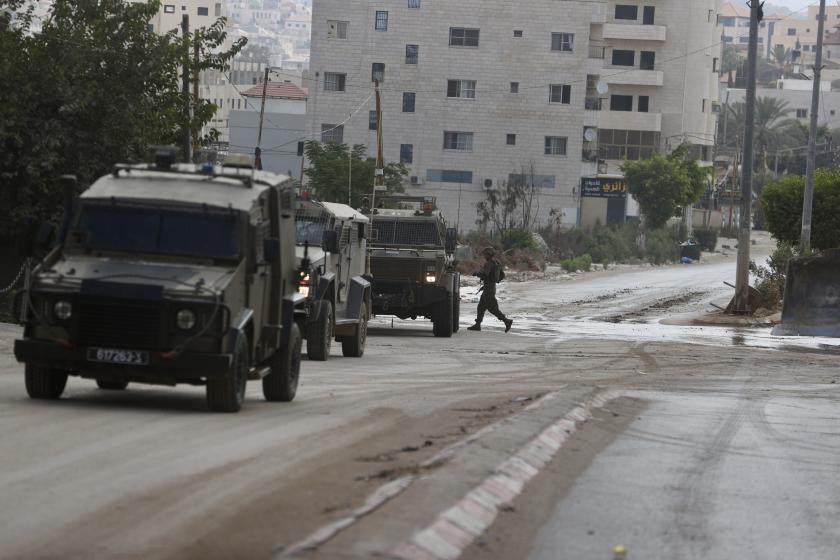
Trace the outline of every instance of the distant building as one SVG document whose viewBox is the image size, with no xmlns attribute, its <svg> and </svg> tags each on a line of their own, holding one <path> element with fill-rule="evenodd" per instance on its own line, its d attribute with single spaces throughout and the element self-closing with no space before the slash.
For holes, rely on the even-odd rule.
<svg viewBox="0 0 840 560">
<path fill-rule="evenodd" d="M 266 89 L 266 99 L 263 119 L 261 149 L 263 169 L 300 178 L 302 159 L 298 154 L 299 144 L 306 135 L 306 119 L 307 91 L 289 82 L 268 82 Z M 260 110 L 262 102 L 263 86 L 258 84 L 242 92 L 249 109 L 236 109 L 230 112 L 230 152 L 253 154 L 257 143 L 260 121 Z"/>
<path fill-rule="evenodd" d="M 188 15 L 191 30 L 201 27 L 209 27 L 220 17 L 227 17 L 226 6 L 225 2 L 217 0 L 180 0 L 176 2 L 172 0 L 162 0 L 160 9 L 150 22 L 154 31 L 158 33 L 165 33 L 175 29 L 180 30 L 183 15 Z"/>
</svg>

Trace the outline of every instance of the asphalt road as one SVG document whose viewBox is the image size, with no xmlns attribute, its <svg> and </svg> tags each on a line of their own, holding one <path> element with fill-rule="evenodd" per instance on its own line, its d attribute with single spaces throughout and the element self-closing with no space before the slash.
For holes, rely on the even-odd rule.
<svg viewBox="0 0 840 560">
<path fill-rule="evenodd" d="M 0 558 L 367 558 L 429 553 L 435 533 L 424 531 L 550 426 L 566 421 L 565 440 L 514 493 L 466 539 L 454 532 L 464 558 L 607 558 L 613 545 L 625 544 L 632 558 L 783 558 L 795 550 L 814 558 L 836 558 L 840 501 L 838 407 L 837 340 L 779 340 L 762 329 L 661 325 L 663 316 L 680 319 L 723 297 L 734 267 L 729 261 L 703 265 L 602 273 L 554 282 L 506 283 L 500 290 L 501 306 L 515 318 L 514 331 L 506 336 L 490 317 L 482 333 L 461 332 L 451 339 L 433 339 L 429 323 L 375 321 L 364 359 L 333 358 L 325 364 L 305 362 L 297 401 L 287 404 L 265 403 L 257 383 L 249 386 L 247 407 L 238 415 L 207 414 L 201 388 L 130 387 L 126 392 L 99 391 L 92 382 L 71 377 L 65 397 L 57 402 L 35 402 L 26 398 L 21 369 L 10 354 L 16 327 L 0 328 Z M 462 325 L 474 308 L 466 301 Z"/>
</svg>

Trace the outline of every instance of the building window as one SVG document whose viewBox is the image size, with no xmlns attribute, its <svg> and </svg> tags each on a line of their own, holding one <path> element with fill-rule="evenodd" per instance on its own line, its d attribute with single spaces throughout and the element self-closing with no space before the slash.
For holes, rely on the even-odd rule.
<svg viewBox="0 0 840 560">
<path fill-rule="evenodd" d="M 632 111 L 633 103 L 633 95 L 611 95 L 610 102 L 610 111 Z"/>
<path fill-rule="evenodd" d="M 388 11 L 376 11 L 375 18 L 375 30 L 380 31 L 387 31 L 388 25 Z"/>
<path fill-rule="evenodd" d="M 643 25 L 653 25 L 655 18 L 655 6 L 644 6 L 643 11 Z"/>
<path fill-rule="evenodd" d="M 831 116 L 835 116 L 836 112 L 833 108 L 831 111 L 830 109 L 830 114 Z"/>
<path fill-rule="evenodd" d="M 343 144 L 343 132 L 344 128 L 343 125 L 327 124 L 322 124 L 322 128 L 321 139 L 323 143 L 330 143 Z"/>
<path fill-rule="evenodd" d="M 545 136 L 545 148 L 544 153 L 545 155 L 560 156 L 565 156 L 567 147 L 567 137 L 549 136 Z"/>
<path fill-rule="evenodd" d="M 713 57 L 713 72 L 717 73 L 718 71 L 719 73 L 719 58 L 715 57 L 714 59 Z"/>
<path fill-rule="evenodd" d="M 464 184 L 472 184 L 473 180 L 473 171 L 449 170 L 427 169 L 426 174 L 426 180 L 433 182 L 457 183 Z"/>
<path fill-rule="evenodd" d="M 513 33 L 513 37 L 516 38 L 522 38 L 523 36 L 523 30 L 514 30 Z"/>
<path fill-rule="evenodd" d="M 549 98 L 549 103 L 555 103 L 570 104 L 570 99 L 571 85 L 561 85 L 550 85 Z"/>
<path fill-rule="evenodd" d="M 410 65 L 414 65 L 418 64 L 419 58 L 419 46 L 415 45 L 407 44 L 406 47 L 405 59 L 405 63 Z"/>
<path fill-rule="evenodd" d="M 796 118 L 801 119 L 807 118 L 808 113 L 807 109 L 796 109 Z"/>
<path fill-rule="evenodd" d="M 507 134 L 506 137 L 506 144 L 509 145 L 516 145 L 516 134 Z"/>
<path fill-rule="evenodd" d="M 470 47 L 479 47 L 479 29 L 457 28 L 450 28 L 449 41 L 449 46 Z"/>
<path fill-rule="evenodd" d="M 644 96 L 640 95 L 638 98 L 638 109 L 637 107 L 638 112 L 649 112 L 649 96 Z"/>
<path fill-rule="evenodd" d="M 175 6 L 173 5 L 164 5 L 164 13 L 175 13 Z"/>
<path fill-rule="evenodd" d="M 369 130 L 374 131 L 378 130 L 377 129 L 377 114 L 375 110 L 371 110 L 370 112 L 369 110 Z"/>
<path fill-rule="evenodd" d="M 539 175 L 531 173 L 526 174 L 508 174 L 508 183 L 512 185 L 532 187 L 535 188 L 547 188 L 554 189 L 556 186 L 556 178 L 552 175 Z"/>
<path fill-rule="evenodd" d="M 657 152 L 660 136 L 659 132 L 651 131 L 632 131 L 616 129 L 598 129 L 599 158 L 610 160 L 632 160 L 647 159 Z"/>
<path fill-rule="evenodd" d="M 552 33 L 551 48 L 552 51 L 565 52 L 573 52 L 574 48 L 574 34 L 570 33 Z"/>
<path fill-rule="evenodd" d="M 415 104 L 416 94 L 413 92 L 403 92 L 402 108 L 402 112 L 412 113 L 415 112 Z"/>
<path fill-rule="evenodd" d="M 400 163 L 413 163 L 413 144 L 400 144 Z M 418 3 L 419 6 L 419 0 Z"/>
<path fill-rule="evenodd" d="M 796 29 L 794 28 L 788 28 L 787 31 L 787 35 L 790 36 L 795 36 L 796 34 Z"/>
<path fill-rule="evenodd" d="M 474 99 L 476 96 L 476 80 L 448 80 L 447 87 L 447 97 L 452 98 L 461 98 Z"/>
<path fill-rule="evenodd" d="M 327 20 L 328 27 L 327 36 L 328 39 L 336 39 L 347 40 L 347 35 L 348 21 Z"/>
<path fill-rule="evenodd" d="M 214 6 L 214 13 L 215 17 L 219 17 L 223 14 L 220 13 L 222 12 L 220 3 L 216 3 Z"/>
<path fill-rule="evenodd" d="M 634 5 L 615 5 L 615 20 L 636 20 L 638 16 L 638 6 Z"/>
<path fill-rule="evenodd" d="M 519 82 L 510 82 L 510 93 L 514 94 L 518 94 L 519 92 Z"/>
<path fill-rule="evenodd" d="M 421 0 L 408 0 L 408 8 L 413 9 L 419 9 L 421 6 Z"/>
<path fill-rule="evenodd" d="M 372 81 L 384 82 L 385 63 L 372 63 L 372 70 L 371 77 Z"/>
<path fill-rule="evenodd" d="M 198 7 L 197 10 L 197 15 L 202 16 L 208 16 L 209 14 L 209 8 L 205 7 Z"/>
<path fill-rule="evenodd" d="M 612 65 L 617 66 L 635 66 L 635 51 L 629 50 L 624 50 L 614 49 L 612 53 Z"/>
<path fill-rule="evenodd" d="M 655 64 L 655 52 L 649 51 L 640 51 L 640 69 L 645 70 L 654 70 Z"/>
<path fill-rule="evenodd" d="M 325 72 L 324 77 L 324 91 L 345 91 L 346 74 L 340 73 Z"/>
<path fill-rule="evenodd" d="M 702 99 L 701 100 L 701 112 L 704 113 L 706 112 L 706 101 L 708 101 L 704 98 Z"/>
<path fill-rule="evenodd" d="M 458 132 L 444 131 L 444 150 L 468 151 L 472 151 L 473 147 L 473 132 Z"/>
</svg>

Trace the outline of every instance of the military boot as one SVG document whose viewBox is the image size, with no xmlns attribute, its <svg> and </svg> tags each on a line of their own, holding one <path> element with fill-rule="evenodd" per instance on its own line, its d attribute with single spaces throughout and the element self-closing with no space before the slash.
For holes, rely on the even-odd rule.
<svg viewBox="0 0 840 560">
<path fill-rule="evenodd" d="M 481 327 L 480 323 L 475 323 L 475 324 L 467 328 L 467 330 L 476 331 L 481 331 Z"/>
<path fill-rule="evenodd" d="M 512 326 L 513 320 L 508 318 L 503 321 L 505 325 L 505 332 L 511 331 L 510 330 Z"/>
</svg>

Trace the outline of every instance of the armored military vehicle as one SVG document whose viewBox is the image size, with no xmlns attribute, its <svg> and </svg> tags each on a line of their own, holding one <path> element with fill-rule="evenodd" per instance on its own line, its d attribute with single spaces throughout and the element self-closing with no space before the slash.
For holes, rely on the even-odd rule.
<svg viewBox="0 0 840 560">
<path fill-rule="evenodd" d="M 459 330 L 460 288 L 460 276 L 454 269 L 454 254 L 458 236 L 454 227 L 448 229 L 434 197 L 389 196 L 378 199 L 382 207 L 371 210 L 372 230 L 369 249 L 373 294 L 373 314 L 378 315 L 393 315 L 402 319 L 424 317 L 431 319 L 435 337 L 450 337 Z M 398 209 L 387 209 L 383 206 L 394 206 Z"/>
<path fill-rule="evenodd" d="M 299 318 L 301 330 L 306 338 L 308 359 L 324 361 L 328 359 L 333 338 L 341 343 L 343 356 L 362 357 L 365 347 L 368 321 L 371 311 L 371 291 L 369 281 L 365 278 L 367 241 L 370 220 L 363 214 L 347 205 L 301 199 L 298 203 L 296 218 L 297 234 L 298 292 L 306 298 L 306 314 Z"/>
<path fill-rule="evenodd" d="M 25 364 L 26 389 L 33 399 L 59 399 L 70 375 L 94 379 L 101 389 L 123 390 L 131 383 L 206 385 L 207 405 L 212 411 L 237 412 L 243 404 L 247 379 L 262 379 L 264 397 L 270 401 L 292 401 L 297 391 L 302 340 L 294 315 L 303 313 L 304 298 L 297 293 L 295 253 L 295 194 L 290 177 L 254 170 L 240 157 L 233 166 L 176 164 L 174 151 L 160 150 L 153 165 L 116 166 L 112 173 L 99 179 L 76 200 L 71 213 L 66 213 L 59 242 L 34 269 L 18 306 L 24 329 L 23 338 L 15 342 L 15 357 Z"/>
</svg>

